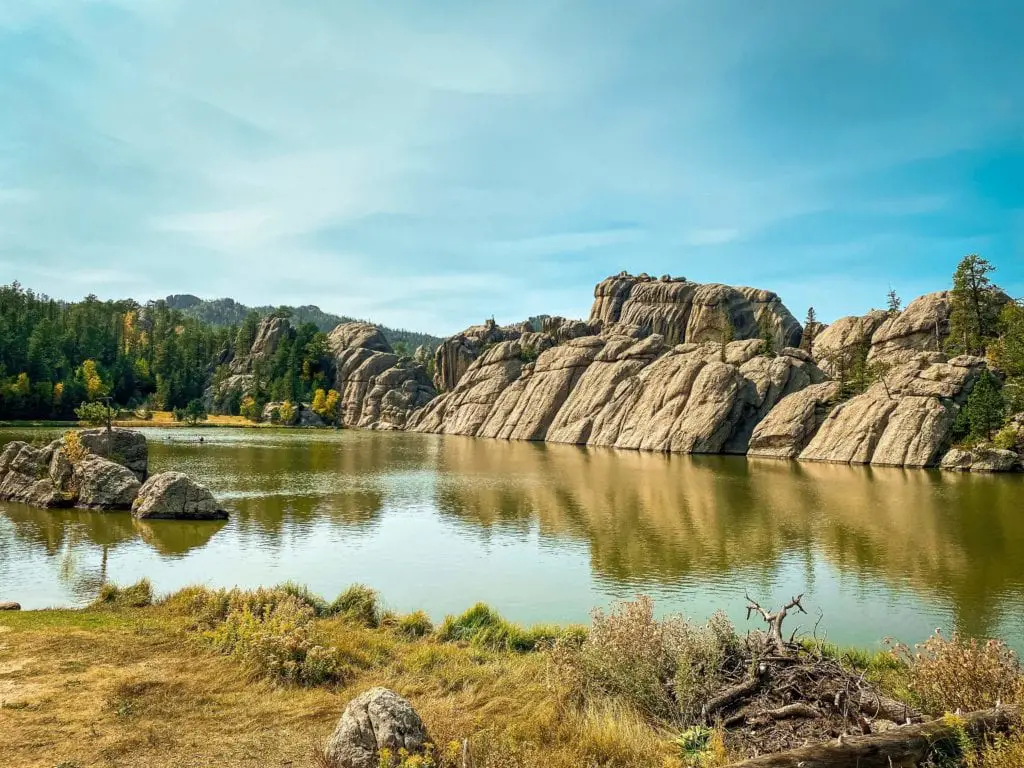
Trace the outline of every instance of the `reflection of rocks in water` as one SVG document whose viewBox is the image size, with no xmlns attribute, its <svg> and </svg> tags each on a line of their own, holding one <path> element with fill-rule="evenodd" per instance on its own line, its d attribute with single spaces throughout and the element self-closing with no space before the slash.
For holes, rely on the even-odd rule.
<svg viewBox="0 0 1024 768">
<path fill-rule="evenodd" d="M 163 556 L 181 556 L 192 550 L 203 547 L 226 525 L 226 521 L 206 521 L 154 520 L 150 521 L 134 520 L 134 527 L 142 539 Z"/>
<path fill-rule="evenodd" d="M 714 457 L 689 457 L 552 445 L 490 442 L 450 437 L 442 442 L 438 470 L 459 476 L 438 488 L 437 502 L 442 512 L 482 526 L 526 526 L 536 519 L 543 535 L 587 540 L 595 570 L 616 581 L 674 583 L 684 580 L 708 580 L 739 571 L 773 573 L 794 559 L 809 563 L 820 556 L 844 573 L 881 580 L 900 590 L 908 585 L 924 596 L 949 602 L 961 628 L 980 635 L 994 627 L 1003 597 L 1024 582 L 1024 562 L 1012 553 L 1024 538 L 1024 517 L 1013 514 L 1024 487 L 1019 478 L 945 476 L 932 472 Z"/>
<path fill-rule="evenodd" d="M 114 546 L 129 541 L 135 537 L 130 512 L 110 512 L 98 513 L 94 511 L 73 509 L 46 510 L 19 504 L 4 503 L 2 508 L 6 516 L 11 522 L 16 536 L 27 543 L 40 547 L 51 556 L 59 553 L 66 544 L 84 542 L 97 545 Z"/>
</svg>

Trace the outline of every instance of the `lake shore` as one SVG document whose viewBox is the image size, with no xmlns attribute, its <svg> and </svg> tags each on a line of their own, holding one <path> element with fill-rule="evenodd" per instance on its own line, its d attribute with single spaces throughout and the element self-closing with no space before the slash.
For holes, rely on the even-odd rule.
<svg viewBox="0 0 1024 768">
<path fill-rule="evenodd" d="M 664 637 L 669 621 L 651 623 L 640 600 L 596 619 L 595 627 L 522 627 L 508 623 L 481 604 L 434 627 L 422 612 L 402 616 L 382 611 L 373 591 L 355 586 L 330 603 L 295 585 L 244 593 L 187 588 L 155 602 L 147 581 L 126 588 L 104 587 L 97 602 L 85 609 L 0 613 L 0 720 L 0 750 L 10 766 L 105 764 L 159 766 L 182 765 L 182 758 L 223 767 L 250 765 L 255 754 L 263 765 L 323 765 L 322 749 L 348 700 L 371 687 L 384 686 L 406 697 L 423 719 L 435 749 L 429 762 L 406 761 L 402 766 L 462 766 L 468 750 L 474 766 L 691 766 L 714 768 L 749 755 L 760 737 L 755 729 L 727 727 L 721 717 L 699 726 L 691 715 L 661 711 L 657 691 L 644 689 L 651 637 Z M 920 673 L 909 656 L 838 649 L 821 643 L 788 646 L 799 668 L 832 669 L 870 683 L 877 694 L 938 716 L 946 707 L 986 705 L 988 696 L 1019 696 L 1020 680 L 1012 665 L 997 668 L 997 684 L 962 673 L 956 681 L 957 701 L 921 695 Z M 595 667 L 579 663 L 610 632 L 626 632 L 631 640 Z M 693 662 L 696 678 L 678 675 L 669 702 L 683 706 L 681 680 L 689 678 L 702 697 L 716 690 L 702 684 L 719 673 Z M 949 671 L 945 651 L 964 652 L 959 648 L 937 648 L 941 675 Z M 834 722 L 821 720 L 820 739 L 832 739 Z M 1021 749 L 1020 740 L 1010 739 L 999 749 Z M 981 766 L 1011 765 L 986 756 Z M 779 730 L 778 743 L 786 747 L 786 730 Z M 807 723 L 794 745 L 807 739 Z M 984 662 L 997 659 L 983 648 Z"/>
</svg>

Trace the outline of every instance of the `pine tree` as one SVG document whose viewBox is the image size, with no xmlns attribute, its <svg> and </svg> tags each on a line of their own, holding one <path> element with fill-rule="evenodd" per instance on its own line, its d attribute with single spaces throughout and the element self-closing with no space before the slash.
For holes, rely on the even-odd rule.
<svg viewBox="0 0 1024 768">
<path fill-rule="evenodd" d="M 887 294 L 887 310 L 890 316 L 894 316 L 898 314 L 902 311 L 902 299 L 899 297 L 894 289 L 891 286 Z"/>
<path fill-rule="evenodd" d="M 995 269 L 988 261 L 972 253 L 960 261 L 953 278 L 953 288 L 951 294 L 950 333 L 947 345 L 951 352 L 958 354 L 984 355 L 988 345 L 996 336 L 999 312 L 1003 303 L 1001 291 L 992 283 L 988 275 Z"/>
<path fill-rule="evenodd" d="M 994 432 L 1001 428 L 1005 419 L 1005 404 L 999 383 L 987 368 L 982 371 L 969 396 L 966 405 L 966 417 L 969 424 L 970 434 L 973 438 L 991 440 Z"/>
<path fill-rule="evenodd" d="M 806 348 L 807 353 L 813 356 L 813 349 L 814 341 L 819 331 L 818 323 L 814 306 L 809 306 L 804 324 L 801 346 Z"/>
</svg>

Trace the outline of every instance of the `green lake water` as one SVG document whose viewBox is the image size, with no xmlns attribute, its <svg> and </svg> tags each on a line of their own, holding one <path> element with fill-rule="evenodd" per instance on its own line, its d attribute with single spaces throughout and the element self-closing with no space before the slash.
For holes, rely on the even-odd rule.
<svg viewBox="0 0 1024 768">
<path fill-rule="evenodd" d="M 48 511 L 0 502 L 0 600 L 17 600 L 26 608 L 85 605 L 105 580 L 126 584 L 147 576 L 162 593 L 190 584 L 257 586 L 296 580 L 331 598 L 352 582 L 366 583 L 380 591 L 388 607 L 401 611 L 423 608 L 436 619 L 484 600 L 513 620 L 527 622 L 586 622 L 590 610 L 639 593 L 652 595 L 659 610 L 702 618 L 721 608 L 746 628 L 744 592 L 770 605 L 803 591 L 809 614 L 788 622 L 810 631 L 822 613 L 818 632 L 839 643 L 875 646 L 885 635 L 916 642 L 938 627 L 1003 638 L 1024 649 L 1024 476 L 953 475 L 934 471 L 864 468 L 713 456 L 677 456 L 554 445 L 398 433 L 216 429 L 149 429 L 151 470 L 180 469 L 208 486 L 232 512 L 229 522 L 134 521 L 127 512 Z M 0 445 L 14 438 L 45 442 L 59 431 L 0 431 Z"/>
</svg>

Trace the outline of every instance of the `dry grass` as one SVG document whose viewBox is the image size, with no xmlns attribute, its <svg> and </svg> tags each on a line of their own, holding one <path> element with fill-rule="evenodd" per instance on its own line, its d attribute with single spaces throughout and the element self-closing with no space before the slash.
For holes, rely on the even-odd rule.
<svg viewBox="0 0 1024 768">
<path fill-rule="evenodd" d="M 165 427 L 170 428 L 192 426 L 174 420 L 172 411 L 153 411 L 150 419 L 120 419 L 112 421 L 115 426 L 126 427 Z M 194 426 L 227 427 L 249 427 L 262 428 L 274 426 L 269 423 L 259 423 L 251 421 L 242 416 L 228 415 L 219 415 L 209 414 L 207 419 Z"/>
<path fill-rule="evenodd" d="M 98 605 L 82 611 L 39 611 L 0 616 L 0 754 L 5 768 L 45 766 L 120 766 L 153 768 L 199 766 L 316 766 L 316 748 L 330 733 L 347 701 L 367 688 L 382 684 L 411 699 L 438 747 L 434 760 L 442 768 L 456 765 L 465 738 L 475 768 L 507 768 L 545 765 L 554 768 L 682 766 L 673 735 L 653 728 L 628 704 L 594 702 L 583 708 L 574 706 L 553 671 L 548 654 L 499 650 L 469 641 L 441 642 L 436 633 L 418 637 L 398 625 L 370 628 L 345 615 L 313 619 L 318 639 L 346 661 L 345 682 L 311 687 L 285 684 L 254 672 L 234 655 L 219 652 L 208 635 L 233 612 L 274 611 L 283 592 L 267 590 L 250 598 L 191 589 L 149 608 L 132 608 L 122 603 Z M 283 599 L 294 605 L 294 593 Z"/>
</svg>

